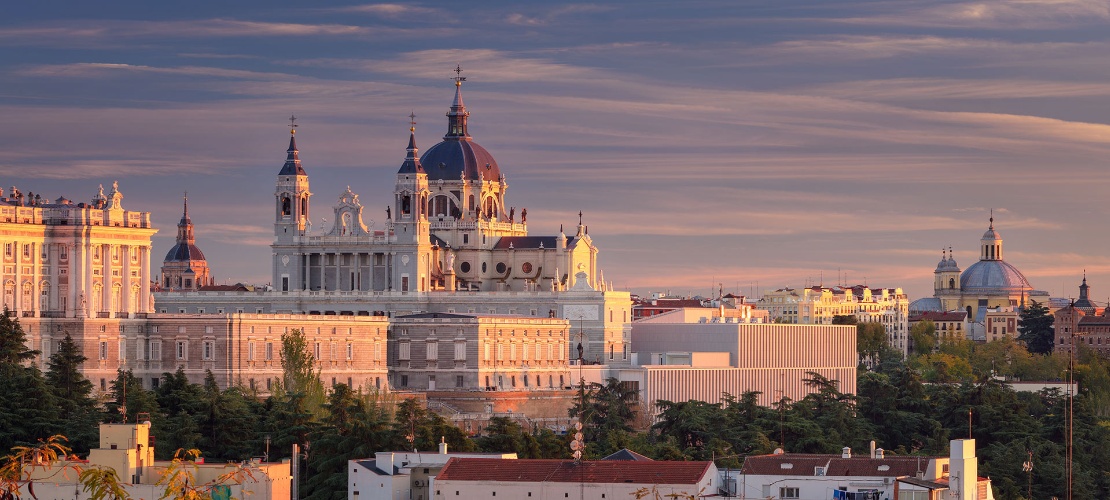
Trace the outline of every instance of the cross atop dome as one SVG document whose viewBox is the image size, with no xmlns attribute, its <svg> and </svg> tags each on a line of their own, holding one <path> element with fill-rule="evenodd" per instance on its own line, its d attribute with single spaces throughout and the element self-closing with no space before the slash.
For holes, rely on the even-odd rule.
<svg viewBox="0 0 1110 500">
<path fill-rule="evenodd" d="M 456 69 L 452 70 L 457 74 L 453 79 L 456 83 L 456 87 L 461 86 L 461 82 L 466 81 L 466 77 L 461 77 L 461 71 L 462 73 L 461 65 L 457 65 Z"/>
</svg>

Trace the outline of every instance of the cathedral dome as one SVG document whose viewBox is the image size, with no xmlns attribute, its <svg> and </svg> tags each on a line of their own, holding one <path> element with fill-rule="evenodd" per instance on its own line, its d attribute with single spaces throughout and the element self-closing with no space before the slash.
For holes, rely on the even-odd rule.
<svg viewBox="0 0 1110 500">
<path fill-rule="evenodd" d="M 206 260 L 202 252 L 196 245 L 191 243 L 179 242 L 170 249 L 163 262 L 178 262 L 189 261 Z"/>
<path fill-rule="evenodd" d="M 486 149 L 471 140 L 464 140 L 453 138 L 449 138 L 429 148 L 420 159 L 429 181 L 441 179 L 446 180 L 458 180 L 464 177 L 469 180 L 499 181 L 500 177 L 500 171 L 496 161 Z"/>
<path fill-rule="evenodd" d="M 1027 279 L 1017 268 L 1002 260 L 981 260 L 969 267 L 960 275 L 960 286 L 964 292 L 974 294 L 1016 294 L 1033 289 Z"/>
</svg>

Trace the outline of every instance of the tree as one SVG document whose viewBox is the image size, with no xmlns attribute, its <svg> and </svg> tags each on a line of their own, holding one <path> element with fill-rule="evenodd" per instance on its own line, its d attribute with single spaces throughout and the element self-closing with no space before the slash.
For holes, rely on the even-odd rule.
<svg viewBox="0 0 1110 500">
<path fill-rule="evenodd" d="M 55 395 L 75 406 L 82 406 L 90 401 L 89 395 L 93 389 L 93 385 L 80 371 L 81 364 L 87 360 L 68 332 L 59 343 L 57 351 L 49 357 L 46 380 Z"/>
<path fill-rule="evenodd" d="M 933 352 L 937 344 L 936 327 L 933 321 L 929 320 L 925 320 L 919 322 L 912 327 L 909 332 L 911 344 L 910 345 L 910 352 L 916 354 L 927 354 Z"/>
<path fill-rule="evenodd" d="M 198 423 L 199 445 L 212 458 L 218 460 L 246 460 L 255 454 L 256 448 L 253 438 L 258 425 L 258 417 L 255 409 L 259 403 L 248 396 L 238 387 L 231 387 L 225 390 L 220 390 L 211 371 L 207 371 L 204 385 L 201 392 L 198 411 L 195 416 Z"/>
<path fill-rule="evenodd" d="M 97 402 L 91 395 L 93 385 L 80 371 L 80 366 L 87 359 L 81 352 L 78 346 L 67 332 L 64 338 L 59 342 L 57 351 L 50 356 L 45 381 L 54 396 L 59 409 L 59 414 L 66 416 L 61 421 L 61 433 L 69 437 L 71 445 L 75 452 L 82 453 L 86 452 L 98 442 L 97 425 L 101 416 L 97 406 Z"/>
<path fill-rule="evenodd" d="M 348 460 L 371 456 L 376 452 L 387 448 L 392 440 L 392 431 L 389 425 L 389 417 L 375 399 L 352 391 L 346 384 L 338 384 L 332 391 L 326 404 L 327 414 L 320 427 L 311 434 L 312 445 L 308 456 L 304 496 L 305 500 L 342 500 L 346 498 L 347 475 L 346 468 Z"/>
<path fill-rule="evenodd" d="M 882 350 L 888 346 L 887 336 L 885 328 L 881 323 L 869 322 L 857 324 L 857 349 L 861 361 L 866 362 L 869 366 L 873 365 Z"/>
<path fill-rule="evenodd" d="M 326 398 L 324 386 L 320 379 L 320 372 L 315 366 L 316 361 L 310 350 L 306 335 L 299 329 L 291 329 L 281 337 L 282 346 L 280 351 L 283 374 L 282 384 L 285 392 L 301 394 L 305 407 L 312 415 L 319 417 L 323 415 L 323 407 Z"/>
<path fill-rule="evenodd" d="M 471 451 L 474 447 L 474 443 L 456 426 L 446 421 L 442 416 L 425 408 L 414 398 L 409 398 L 397 404 L 393 425 L 393 449 L 436 450 L 441 439 L 448 444 L 449 449 L 460 451 Z"/>
<path fill-rule="evenodd" d="M 853 315 L 835 315 L 832 319 L 832 325 L 858 325 L 858 319 Z"/>
<path fill-rule="evenodd" d="M 1048 308 L 1036 301 L 1031 301 L 1030 305 L 1022 309 L 1019 319 L 1018 329 L 1019 333 L 1018 340 L 1024 342 L 1028 351 L 1035 354 L 1047 354 L 1052 352 L 1054 347 L 1054 332 L 1053 328 L 1054 318 L 1049 312 Z"/>
<path fill-rule="evenodd" d="M 638 392 L 616 378 L 610 377 L 603 384 L 591 383 L 588 390 L 580 387 L 578 399 L 569 410 L 569 417 L 578 417 L 583 424 L 583 433 L 591 454 L 599 456 L 607 455 L 620 449 L 633 430 L 632 424 L 636 419 L 636 412 L 638 408 Z"/>
<path fill-rule="evenodd" d="M 135 422 L 139 413 L 147 413 L 153 417 L 160 416 L 158 401 L 153 393 L 142 388 L 141 380 L 134 376 L 131 370 L 124 371 L 119 369 L 115 380 L 110 383 L 110 398 L 105 405 L 105 422 Z"/>
<path fill-rule="evenodd" d="M 0 364 L 20 365 L 33 359 L 40 351 L 27 349 L 27 342 L 25 333 L 17 318 L 13 318 L 13 314 L 6 306 L 0 316 Z"/>
</svg>

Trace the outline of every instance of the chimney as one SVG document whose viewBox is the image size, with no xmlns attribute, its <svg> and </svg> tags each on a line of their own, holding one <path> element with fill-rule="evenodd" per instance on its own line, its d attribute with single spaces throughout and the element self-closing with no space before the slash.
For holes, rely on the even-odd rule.
<svg viewBox="0 0 1110 500">
<path fill-rule="evenodd" d="M 445 439 L 442 435 L 441 437 L 441 441 L 438 446 L 439 446 L 439 454 L 444 455 L 448 454 L 447 453 L 447 444 L 445 443 Z"/>
<path fill-rule="evenodd" d="M 880 458 L 876 456 L 876 443 L 873 439 L 870 442 L 870 457 L 871 459 Z"/>
<path fill-rule="evenodd" d="M 874 458 L 880 459 L 884 459 L 885 457 L 885 451 L 881 448 L 877 448 L 875 452 L 875 454 Z"/>
<path fill-rule="evenodd" d="M 851 451 L 851 447 L 844 447 L 842 450 L 842 458 L 848 459 L 852 457 Z"/>
</svg>

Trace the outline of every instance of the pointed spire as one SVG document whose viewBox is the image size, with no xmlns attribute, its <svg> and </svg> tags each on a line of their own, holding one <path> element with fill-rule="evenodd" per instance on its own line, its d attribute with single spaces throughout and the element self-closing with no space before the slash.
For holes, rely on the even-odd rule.
<svg viewBox="0 0 1110 500">
<path fill-rule="evenodd" d="M 178 224 L 180 225 L 190 221 L 188 210 L 188 203 L 187 190 L 183 197 L 183 215 L 180 223 Z"/>
<path fill-rule="evenodd" d="M 410 139 L 406 150 L 407 152 L 405 160 L 398 172 L 399 174 L 414 173 L 423 173 L 425 172 L 420 162 L 418 151 L 415 141 L 415 114 L 410 111 Z"/>
<path fill-rule="evenodd" d="M 307 175 L 301 165 L 299 158 L 299 152 L 295 140 L 295 134 L 297 126 L 295 122 L 297 118 L 294 115 L 290 117 L 290 139 L 287 151 L 287 159 L 278 175 Z"/>
<path fill-rule="evenodd" d="M 193 230 L 193 224 L 188 213 L 187 192 L 186 192 L 183 198 L 183 215 L 177 227 L 178 227 L 176 242 L 179 244 L 193 244 L 195 241 Z"/>
<path fill-rule="evenodd" d="M 467 80 L 465 77 L 461 77 L 461 66 L 457 66 L 455 70 L 457 76 L 452 79 L 455 81 L 456 91 L 452 105 L 447 115 L 449 119 L 449 128 L 448 133 L 444 136 L 444 140 L 454 139 L 457 140 L 469 140 L 470 138 L 467 127 L 467 120 L 469 113 L 466 109 L 461 96 L 461 83 Z"/>
</svg>

